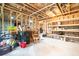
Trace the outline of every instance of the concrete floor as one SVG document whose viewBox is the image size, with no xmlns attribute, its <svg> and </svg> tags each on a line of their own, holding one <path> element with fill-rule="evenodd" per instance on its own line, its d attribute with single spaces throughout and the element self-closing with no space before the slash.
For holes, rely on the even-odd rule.
<svg viewBox="0 0 79 59">
<path fill-rule="evenodd" d="M 65 42 L 60 40 L 49 38 L 41 38 L 44 39 L 39 42 L 35 44 L 30 44 L 28 47 L 24 48 L 17 47 L 19 48 L 17 48 L 13 51 L 3 56 L 79 56 L 79 43 Z"/>
</svg>

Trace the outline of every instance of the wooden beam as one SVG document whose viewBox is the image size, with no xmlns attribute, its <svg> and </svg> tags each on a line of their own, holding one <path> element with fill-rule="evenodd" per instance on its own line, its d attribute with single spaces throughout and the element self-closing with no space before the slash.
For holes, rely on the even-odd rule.
<svg viewBox="0 0 79 59">
<path fill-rule="evenodd" d="M 6 2 L 5 7 L 18 11 L 22 12 L 21 11 L 23 7 L 24 6 L 20 6 L 16 4 L 13 5 L 15 6 L 11 5 L 14 3 L 7 3 Z"/>
<path fill-rule="evenodd" d="M 46 35 L 47 33 L 47 19 L 46 21 Z"/>
<path fill-rule="evenodd" d="M 3 8 L 14 12 L 21 13 L 27 16 L 30 16 L 25 13 L 15 10 L 14 10 L 10 8 L 5 7 Z M 0 7 L 1 7 L 1 6 L 0 5 Z"/>
<path fill-rule="evenodd" d="M 38 21 L 36 16 L 35 18 L 35 30 L 37 30 L 38 25 Z"/>
<path fill-rule="evenodd" d="M 21 20 L 21 25 L 23 25 L 23 15 L 21 13 L 21 19 L 20 22 Z"/>
<path fill-rule="evenodd" d="M 27 4 L 23 3 L 24 6 L 28 8 L 28 9 L 33 11 L 33 12 L 37 11 L 31 7 Z"/>
<path fill-rule="evenodd" d="M 25 25 L 29 25 L 27 24 L 28 22 L 28 18 L 29 17 L 25 16 Z"/>
<path fill-rule="evenodd" d="M 61 8 L 59 4 L 57 2 L 56 5 L 58 9 L 59 9 L 62 15 L 63 15 L 62 9 Z"/>
<path fill-rule="evenodd" d="M 4 33 L 4 3 L 2 3 L 1 9 L 2 21 L 2 30 Z"/>
<path fill-rule="evenodd" d="M 75 13 L 79 12 L 79 8 L 78 10 L 70 11 L 62 14 L 64 15 L 62 16 L 66 15 Z M 57 15 L 57 16 L 46 18 L 41 19 L 40 21 L 43 20 L 49 19 L 61 16 L 63 15 Z"/>
<path fill-rule="evenodd" d="M 69 13 L 71 10 L 71 4 L 69 3 L 68 2 L 69 6 Z"/>
<path fill-rule="evenodd" d="M 21 3 L 23 5 L 18 4 L 20 3 L 17 4 L 16 2 L 16 5 L 19 5 L 21 7 L 23 7 L 21 8 L 27 10 L 27 11 L 32 13 L 33 12 L 35 11 L 31 10 L 30 9 L 25 7 L 26 5 Z"/>
<path fill-rule="evenodd" d="M 49 7 L 55 4 L 49 4 L 51 5 L 46 6 L 43 8 L 35 12 L 30 15 L 31 17 L 34 13 L 35 14 L 47 8 L 48 7 Z"/>
<path fill-rule="evenodd" d="M 46 16 L 49 16 L 44 13 L 46 12 L 41 11 L 39 12 L 40 16 L 42 14 Z M 39 10 L 36 6 L 30 5 L 31 7 L 38 11 Z"/>
<path fill-rule="evenodd" d="M 16 20 L 16 24 L 18 27 L 18 18 L 14 19 Z M 16 13 L 16 16 L 18 16 L 18 13 Z"/>
<path fill-rule="evenodd" d="M 12 15 L 12 11 L 10 11 L 10 25 L 12 25 L 12 18 L 11 20 Z"/>
<path fill-rule="evenodd" d="M 27 5 L 32 8 L 31 11 L 33 8 L 34 12 L 39 10 L 34 6 L 29 4 L 27 4 L 25 5 L 24 3 L 25 7 Z M 47 17 L 47 15 L 43 12 L 41 11 L 37 13 L 39 17 L 40 16 L 44 16 Z"/>
<path fill-rule="evenodd" d="M 19 18 L 18 17 L 22 14 L 20 13 L 16 16 L 15 20 Z"/>
</svg>

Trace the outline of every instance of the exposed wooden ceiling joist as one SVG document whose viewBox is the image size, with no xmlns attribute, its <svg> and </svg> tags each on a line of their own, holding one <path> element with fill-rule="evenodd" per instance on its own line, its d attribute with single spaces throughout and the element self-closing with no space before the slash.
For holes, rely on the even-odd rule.
<svg viewBox="0 0 79 59">
<path fill-rule="evenodd" d="M 25 13 L 29 15 L 31 12 L 27 11 L 28 10 L 23 10 L 22 6 L 20 6 L 20 8 L 15 7 L 9 4 L 6 4 L 5 6 L 11 9 L 19 11 Z"/>
<path fill-rule="evenodd" d="M 65 15 L 73 12 L 70 11 L 77 10 L 79 9 L 78 6 L 79 8 L 79 4 L 78 3 L 76 4 L 72 3 L 74 4 L 64 3 L 60 3 L 54 4 L 54 5 L 50 3 L 51 4 L 45 3 L 5 3 L 4 10 L 9 10 L 14 12 L 21 13 L 24 15 L 30 16 L 37 17 L 42 20 L 43 19 L 50 18 L 46 13 L 47 10 L 48 12 L 48 9 L 52 9 L 53 10 L 49 10 L 57 16 L 59 16 L 59 14 L 63 16 L 64 14 Z M 0 6 L 2 5 L 1 3 Z M 53 15 L 52 17 L 54 17 Z M 50 5 L 52 6 L 49 6 Z M 48 6 L 48 7 L 47 8 L 47 6 Z M 53 7 L 54 7 L 54 8 L 53 9 Z M 60 14 L 60 12 L 61 12 L 61 13 Z M 62 14 L 63 14 L 63 15 L 62 15 Z"/>
<path fill-rule="evenodd" d="M 38 15 L 37 16 L 49 17 L 42 11 L 41 11 L 37 13 Z M 26 2 L 26 6 L 27 5 L 33 9 L 33 10 L 38 11 L 39 9 L 34 6 L 35 5 L 27 4 Z M 31 12 L 31 14 L 32 14 L 32 13 Z"/>
<path fill-rule="evenodd" d="M 63 15 L 63 13 L 61 9 L 61 8 L 57 2 L 56 4 L 62 15 Z"/>
<path fill-rule="evenodd" d="M 21 12 L 17 10 L 12 9 L 8 7 L 5 7 L 3 8 L 14 12 L 21 13 L 27 16 L 29 16 L 25 13 Z M 2 7 L 1 5 L 0 7 Z"/>
<path fill-rule="evenodd" d="M 71 11 L 64 13 L 63 12 L 63 16 L 66 15 L 75 13 L 79 12 L 79 9 Z M 56 17 L 62 16 L 62 13 L 61 15 L 53 16 L 55 17 L 43 18 L 42 20 L 50 19 Z M 40 19 L 40 21 L 41 21 L 41 20 Z"/>
<path fill-rule="evenodd" d="M 27 7 L 26 9 L 26 6 L 23 4 L 21 3 L 17 3 L 15 4 L 19 6 L 23 8 L 21 9 L 24 9 L 30 12 L 34 12 Z"/>
<path fill-rule="evenodd" d="M 32 15 L 37 13 L 45 9 L 46 8 L 51 6 L 52 5 L 54 4 L 49 4 L 51 5 L 46 6 L 43 8 L 31 14 L 30 16 L 32 16 Z"/>
<path fill-rule="evenodd" d="M 36 6 L 35 4 L 35 6 L 30 4 L 27 4 L 33 8 L 37 11 L 39 10 Z M 42 11 L 41 11 L 37 13 L 42 14 L 44 14 L 45 16 L 49 16 L 47 15 Z"/>
</svg>

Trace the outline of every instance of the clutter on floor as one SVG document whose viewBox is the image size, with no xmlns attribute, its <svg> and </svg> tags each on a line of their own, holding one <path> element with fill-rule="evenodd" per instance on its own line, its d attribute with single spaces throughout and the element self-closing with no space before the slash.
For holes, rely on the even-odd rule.
<svg viewBox="0 0 79 59">
<path fill-rule="evenodd" d="M 67 42 L 55 39 L 46 37 L 41 38 L 44 40 L 39 40 L 41 41 L 36 44 L 32 43 L 33 44 L 28 44 L 30 45 L 25 48 L 24 49 L 20 47 L 18 47 L 13 51 L 7 54 L 3 55 L 4 56 L 79 56 L 79 43 Z"/>
</svg>

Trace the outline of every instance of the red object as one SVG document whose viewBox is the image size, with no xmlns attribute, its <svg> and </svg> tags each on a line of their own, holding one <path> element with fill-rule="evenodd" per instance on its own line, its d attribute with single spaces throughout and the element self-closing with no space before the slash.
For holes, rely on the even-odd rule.
<svg viewBox="0 0 79 59">
<path fill-rule="evenodd" d="M 26 42 L 21 42 L 20 45 L 21 48 L 25 48 L 27 46 Z"/>
</svg>

